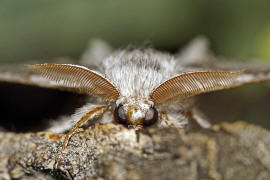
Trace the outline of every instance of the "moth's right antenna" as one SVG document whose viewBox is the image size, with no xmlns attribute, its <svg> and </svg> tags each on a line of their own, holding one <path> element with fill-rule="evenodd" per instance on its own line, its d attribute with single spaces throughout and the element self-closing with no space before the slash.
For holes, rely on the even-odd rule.
<svg viewBox="0 0 270 180">
<path fill-rule="evenodd" d="M 219 71 L 205 71 L 201 72 L 193 72 L 181 74 L 174 77 L 164 82 L 154 89 L 150 95 L 150 99 L 157 103 L 162 103 L 169 100 L 175 99 L 182 99 L 190 97 L 201 93 L 213 91 L 232 87 L 236 84 L 235 79 L 242 71 L 235 72 Z"/>
</svg>

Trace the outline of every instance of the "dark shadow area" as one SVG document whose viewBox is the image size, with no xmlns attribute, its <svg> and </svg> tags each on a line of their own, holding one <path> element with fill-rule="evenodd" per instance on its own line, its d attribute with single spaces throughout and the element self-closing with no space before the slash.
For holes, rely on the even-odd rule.
<svg viewBox="0 0 270 180">
<path fill-rule="evenodd" d="M 49 124 L 48 120 L 54 120 L 63 115 L 69 115 L 73 114 L 75 110 L 83 105 L 86 101 L 87 96 L 53 89 L 42 88 L 34 86 L 30 86 L 13 83 L 0 82 L 0 111 L 1 115 L 0 122 L 0 130 L 3 130 L 15 132 L 34 132 L 41 131 L 47 128 Z M 268 83 L 262 83 L 226 90 L 220 91 L 199 95 L 197 98 L 196 104 L 207 117 L 212 124 L 223 122 L 233 122 L 239 120 L 246 121 L 253 124 L 259 125 L 270 130 L 270 89 Z M 192 125 L 191 128 L 196 129 L 197 124 L 191 121 Z"/>
<path fill-rule="evenodd" d="M 197 105 L 207 116 L 210 120 L 210 122 L 214 124 L 222 122 L 233 122 L 239 120 L 249 122 L 249 123 L 259 125 L 265 128 L 270 129 L 270 88 L 269 83 L 261 83 L 257 84 L 249 85 L 228 90 L 218 91 L 211 93 L 203 94 L 198 97 L 197 101 Z"/>
<path fill-rule="evenodd" d="M 74 113 L 75 109 L 83 105 L 86 99 L 86 95 L 81 95 L 52 89 L 42 88 L 34 86 L 29 86 L 13 83 L 8 83 L 0 82 L 0 112 L 1 116 L 0 121 L 0 127 L 7 131 L 18 132 L 32 132 L 41 131 L 45 129 L 48 125 L 48 119 L 55 119 L 62 115 L 68 115 Z"/>
</svg>

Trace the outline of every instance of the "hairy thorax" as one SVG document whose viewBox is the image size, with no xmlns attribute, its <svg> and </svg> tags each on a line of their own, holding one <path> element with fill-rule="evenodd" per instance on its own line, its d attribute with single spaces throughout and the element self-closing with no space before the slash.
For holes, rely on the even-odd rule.
<svg viewBox="0 0 270 180">
<path fill-rule="evenodd" d="M 146 51 L 136 50 L 132 51 L 122 51 L 114 54 L 103 61 L 103 68 L 106 78 L 110 80 L 116 87 L 120 92 L 123 97 L 127 97 L 148 98 L 152 90 L 165 80 L 171 76 L 175 74 L 175 61 L 171 55 L 158 53 L 153 50 Z"/>
</svg>

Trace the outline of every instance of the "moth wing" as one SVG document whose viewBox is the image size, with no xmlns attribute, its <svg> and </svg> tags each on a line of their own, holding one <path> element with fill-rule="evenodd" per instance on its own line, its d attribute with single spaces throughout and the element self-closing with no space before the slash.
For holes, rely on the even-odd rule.
<svg viewBox="0 0 270 180">
<path fill-rule="evenodd" d="M 196 63 L 186 64 L 186 65 L 182 67 L 187 71 L 194 72 L 198 71 L 215 70 L 232 71 L 236 71 L 240 69 L 244 69 L 245 71 L 238 75 L 231 87 L 235 87 L 240 86 L 247 84 L 259 83 L 260 82 L 270 81 L 270 65 L 261 63 L 261 62 L 256 61 L 252 61 L 243 63 L 235 61 L 222 60 L 220 61 L 216 60 L 206 63 Z M 179 73 L 182 72 L 179 68 Z"/>
<path fill-rule="evenodd" d="M 209 43 L 208 39 L 202 36 L 195 37 L 195 38 L 175 55 L 175 59 L 177 60 L 176 69 L 177 74 L 180 74 L 188 72 L 216 71 L 218 70 L 231 72 L 234 71 L 238 71 L 244 69 L 244 71 L 237 76 L 230 86 L 231 88 L 248 84 L 258 83 L 261 82 L 270 81 L 270 64 L 264 64 L 260 61 L 253 61 L 239 62 L 239 60 L 229 60 L 220 58 L 216 58 L 214 54 L 209 47 Z"/>
<path fill-rule="evenodd" d="M 72 88 L 64 85 L 57 85 L 50 80 L 45 78 L 39 74 L 38 74 L 34 72 L 30 69 L 25 67 L 24 64 L 18 63 L 14 64 L 1 64 L 0 69 L 0 83 L 9 84 L 11 83 L 25 85 L 36 86 L 44 88 L 61 90 L 76 93 L 82 93 L 77 89 Z M 49 61 L 50 62 L 65 63 L 72 64 L 76 62 L 72 59 L 65 57 L 61 57 L 59 58 L 55 58 L 47 61 Z M 29 64 L 33 64 L 32 60 Z"/>
<path fill-rule="evenodd" d="M 251 61 L 241 62 L 238 60 L 231 60 L 219 58 L 216 58 L 213 53 L 209 47 L 209 42 L 206 38 L 202 36 L 198 36 L 192 40 L 182 49 L 180 51 L 175 57 L 177 60 L 177 73 L 191 72 L 204 71 L 214 70 L 233 71 L 237 71 L 241 69 L 245 69 L 245 71 L 240 74 L 237 78 L 232 87 L 261 82 L 268 81 L 270 80 L 270 64 L 264 64 L 260 61 Z"/>
<path fill-rule="evenodd" d="M 85 67 L 71 64 L 58 64 L 51 63 L 47 64 L 26 65 L 31 69 L 47 79 L 51 80 L 51 83 L 62 86 L 66 87 L 71 88 L 82 93 L 87 93 L 95 96 L 99 96 L 106 99 L 116 99 L 119 95 L 118 91 L 112 83 L 111 83 L 104 77 L 98 73 L 91 70 Z"/>
<path fill-rule="evenodd" d="M 88 67 L 98 67 L 101 63 L 101 61 L 107 57 L 111 54 L 112 54 L 112 48 L 109 44 L 104 41 L 100 39 L 92 39 L 89 43 L 87 47 L 83 53 L 80 59 L 80 64 L 81 64 Z"/>
<path fill-rule="evenodd" d="M 70 88 L 66 87 L 57 86 L 54 84 L 52 84 L 50 80 L 46 79 L 40 75 L 35 73 L 29 69 L 24 67 L 24 65 L 22 64 L 10 65 L 8 64 L 4 65 L 6 64 L 0 66 L 0 82 L 11 83 L 15 83 L 27 85 L 31 85 L 48 88 L 55 89 L 62 89 L 73 92 L 75 91 Z"/>
</svg>

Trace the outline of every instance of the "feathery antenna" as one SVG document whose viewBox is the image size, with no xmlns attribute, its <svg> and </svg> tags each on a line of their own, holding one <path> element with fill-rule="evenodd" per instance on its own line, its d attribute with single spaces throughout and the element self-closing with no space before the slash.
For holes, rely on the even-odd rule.
<svg viewBox="0 0 270 180">
<path fill-rule="evenodd" d="M 99 96 L 108 100 L 117 99 L 120 94 L 116 87 L 111 83 L 104 77 L 93 71 L 83 66 L 74 65 L 70 64 L 64 64 L 44 63 L 46 64 L 26 65 L 26 66 L 36 72 L 40 74 L 44 77 L 50 80 L 54 81 L 59 85 L 61 85 L 78 89 L 80 92 L 87 93 L 92 95 Z"/>
<path fill-rule="evenodd" d="M 164 82 L 154 89 L 150 95 L 150 99 L 157 103 L 161 103 L 170 100 L 174 98 L 181 99 L 187 98 L 201 93 L 228 88 L 234 86 L 236 77 L 244 71 L 233 72 L 221 71 L 205 71 L 203 72 L 193 72 L 181 74 L 174 77 Z"/>
</svg>

